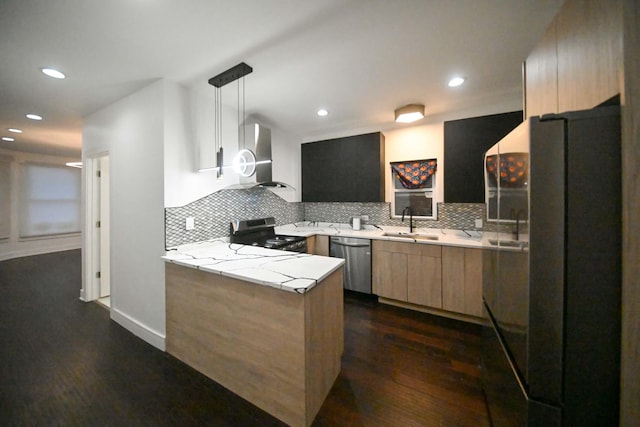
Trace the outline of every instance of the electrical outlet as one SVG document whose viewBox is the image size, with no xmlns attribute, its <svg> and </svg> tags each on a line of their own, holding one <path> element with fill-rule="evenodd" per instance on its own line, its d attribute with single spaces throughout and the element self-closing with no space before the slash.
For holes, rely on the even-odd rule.
<svg viewBox="0 0 640 427">
<path fill-rule="evenodd" d="M 483 227 L 483 223 L 482 219 L 476 219 L 475 222 L 475 228 L 478 229 L 482 228 Z"/>
<path fill-rule="evenodd" d="M 186 230 L 193 230 L 195 227 L 195 221 L 194 217 L 187 217 L 186 219 L 185 226 Z"/>
</svg>

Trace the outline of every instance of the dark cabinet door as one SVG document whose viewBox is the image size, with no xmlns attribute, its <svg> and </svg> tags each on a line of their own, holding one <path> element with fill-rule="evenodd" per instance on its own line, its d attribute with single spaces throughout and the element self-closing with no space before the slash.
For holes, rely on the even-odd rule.
<svg viewBox="0 0 640 427">
<path fill-rule="evenodd" d="M 444 203 L 484 203 L 484 167 L 483 160 L 485 152 L 523 121 L 523 111 L 512 112 L 444 122 Z"/>
<path fill-rule="evenodd" d="M 302 202 L 384 202 L 384 135 L 379 132 L 367 134 L 333 139 L 302 144 L 301 150 L 302 176 Z"/>
</svg>

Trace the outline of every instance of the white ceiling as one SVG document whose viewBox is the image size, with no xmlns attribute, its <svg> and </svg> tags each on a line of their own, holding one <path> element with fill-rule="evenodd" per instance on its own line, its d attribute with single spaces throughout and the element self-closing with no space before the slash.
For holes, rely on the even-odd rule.
<svg viewBox="0 0 640 427">
<path fill-rule="evenodd" d="M 162 77 L 213 96 L 213 89 L 206 80 L 244 60 L 255 70 L 245 78 L 247 115 L 255 114 L 307 141 L 356 129 L 392 129 L 394 109 L 408 103 L 425 103 L 427 117 L 510 99 L 521 99 L 521 65 L 561 5 L 560 0 L 186 0 L 0 0 L 0 136 L 15 136 L 16 142 L 0 142 L 1 148 L 59 154 L 80 153 L 82 118 Z M 65 81 L 48 78 L 38 70 L 43 67 L 55 67 L 67 73 Z M 467 84 L 455 89 L 447 88 L 447 81 L 454 73 L 468 77 Z M 28 112 L 43 115 L 43 122 L 33 122 L 24 117 Z M 331 113 L 322 119 L 315 114 L 321 106 Z M 22 134 L 9 134 L 9 127 L 24 129 Z M 235 88 L 222 90 L 230 90 L 228 98 L 235 98 Z"/>
</svg>

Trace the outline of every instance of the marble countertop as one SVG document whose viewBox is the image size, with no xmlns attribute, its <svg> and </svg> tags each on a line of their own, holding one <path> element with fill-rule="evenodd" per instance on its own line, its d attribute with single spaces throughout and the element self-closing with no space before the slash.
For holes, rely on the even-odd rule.
<svg viewBox="0 0 640 427">
<path fill-rule="evenodd" d="M 429 228 L 417 227 L 409 234 L 409 227 L 364 225 L 361 230 L 353 230 L 349 224 L 339 223 L 313 222 L 305 221 L 276 227 L 276 233 L 285 235 L 306 236 L 319 235 L 338 236 L 406 242 L 421 244 L 431 244 L 472 248 L 489 248 L 496 247 L 495 242 L 499 240 L 502 244 L 499 248 L 509 250 L 526 250 L 528 246 L 528 236 L 523 234 L 518 242 L 514 242 L 510 233 L 487 232 L 476 230 L 462 230 Z"/>
<path fill-rule="evenodd" d="M 162 257 L 165 261 L 188 267 L 245 281 L 268 286 L 290 292 L 303 293 L 312 288 L 344 264 L 342 259 L 290 252 L 245 245 L 230 243 L 223 238 L 195 243 L 182 245 L 169 251 Z"/>
</svg>

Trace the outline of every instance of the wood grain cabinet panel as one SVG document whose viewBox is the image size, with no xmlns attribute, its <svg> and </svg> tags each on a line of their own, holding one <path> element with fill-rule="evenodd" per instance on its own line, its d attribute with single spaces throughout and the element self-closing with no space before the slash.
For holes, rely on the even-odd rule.
<svg viewBox="0 0 640 427">
<path fill-rule="evenodd" d="M 312 253 L 316 255 L 329 256 L 329 236 L 323 235 L 316 235 L 315 238 L 315 251 Z"/>
<path fill-rule="evenodd" d="M 408 293 L 407 291 L 408 302 L 421 305 L 437 308 L 442 308 L 442 286 L 441 263 L 441 257 L 439 256 L 409 255 Z"/>
<path fill-rule="evenodd" d="M 385 244 L 389 242 L 375 241 L 372 242 L 373 247 L 372 254 L 372 287 L 373 293 L 379 296 L 405 302 L 407 301 L 408 260 L 407 253 L 398 252 L 396 246 Z"/>
<path fill-rule="evenodd" d="M 620 93 L 620 84 L 622 69 L 622 34 L 620 30 L 621 10 L 616 1 L 588 0 L 568 0 L 563 6 L 555 20 L 557 29 L 558 81 L 559 112 L 592 108 Z"/>
<path fill-rule="evenodd" d="M 525 61 L 525 117 L 592 108 L 621 93 L 622 70 L 623 64 L 622 55 L 621 8 L 618 1 L 588 0 L 567 0 L 558 13 L 540 41 Z"/>
<path fill-rule="evenodd" d="M 341 369 L 341 359 L 344 348 L 343 269 L 338 269 L 309 291 L 302 295 L 173 264 L 167 263 L 165 267 L 166 285 L 166 348 L 167 352 L 290 426 L 310 426 L 323 403 Z"/>
<path fill-rule="evenodd" d="M 482 249 L 476 249 L 453 247 L 442 247 L 442 309 L 478 317 L 482 317 Z"/>
<path fill-rule="evenodd" d="M 442 303 L 441 246 L 437 245 L 413 244 L 404 244 L 408 253 L 408 265 L 407 300 L 409 303 L 422 305 L 435 308 L 442 308 Z"/>
<path fill-rule="evenodd" d="M 372 263 L 373 273 L 373 293 L 381 297 L 392 299 L 397 301 L 406 302 L 440 308 L 442 304 L 441 293 L 441 246 L 398 242 L 374 240 L 372 243 L 373 247 Z"/>
<path fill-rule="evenodd" d="M 557 44 L 556 25 L 554 21 L 547 30 L 538 44 L 526 59 L 524 67 L 525 85 L 525 117 L 536 116 L 549 113 L 558 113 L 558 95 Z"/>
<path fill-rule="evenodd" d="M 312 254 L 317 254 L 316 251 L 316 242 L 317 240 L 315 235 L 313 236 L 308 236 L 306 239 L 307 249 L 307 253 Z"/>
<path fill-rule="evenodd" d="M 384 299 L 389 299 L 388 303 L 398 302 L 407 304 L 402 306 L 415 309 L 435 309 L 436 314 L 452 316 L 446 312 L 478 317 L 482 317 L 482 282 L 483 278 L 482 261 L 483 255 L 481 249 L 461 248 L 430 244 L 408 243 L 389 241 L 373 240 L 372 270 L 373 274 L 373 293 Z"/>
</svg>

